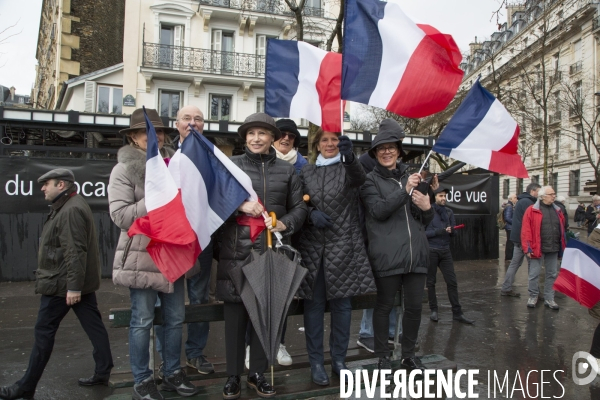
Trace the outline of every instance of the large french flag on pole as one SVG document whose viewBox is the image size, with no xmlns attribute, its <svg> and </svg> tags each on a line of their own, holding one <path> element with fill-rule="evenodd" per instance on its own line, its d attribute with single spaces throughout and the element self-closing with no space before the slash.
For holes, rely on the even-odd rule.
<svg viewBox="0 0 600 400">
<path fill-rule="evenodd" d="M 257 201 L 258 197 L 253 189 L 250 177 L 236 165 L 223 153 L 202 135 L 193 129 L 171 160 L 168 167 L 174 179 L 176 186 L 180 188 L 186 215 L 197 237 L 201 248 L 206 248 L 210 242 L 211 236 L 246 199 Z"/>
<path fill-rule="evenodd" d="M 501 103 L 478 82 L 477 80 L 437 140 L 432 150 L 440 154 L 492 171 L 520 178 L 527 178 L 528 174 L 521 157 L 517 152 L 520 129 L 517 123 Z"/>
<path fill-rule="evenodd" d="M 341 71 L 342 55 L 334 52 L 328 52 L 304 42 L 284 40 L 269 39 L 267 44 L 265 86 L 265 112 L 274 117 L 304 118 L 330 132 L 341 132 Z"/>
<path fill-rule="evenodd" d="M 592 308 L 596 303 L 600 301 L 600 250 L 577 240 L 571 239 L 568 243 L 563 255 L 560 272 L 554 284 L 553 289 L 562 293 L 574 299 L 587 308 Z"/>
<path fill-rule="evenodd" d="M 342 79 L 341 95 L 343 99 L 379 107 L 408 118 L 419 118 L 434 114 L 445 109 L 455 96 L 463 76 L 463 71 L 459 67 L 462 57 L 458 47 L 450 35 L 440 33 L 437 29 L 425 24 L 417 24 L 404 14 L 399 5 L 393 1 L 365 0 L 347 0 L 345 10 Z"/>
<path fill-rule="evenodd" d="M 155 129 L 145 113 L 147 138 L 147 154 L 145 184 L 145 203 L 147 215 L 136 219 L 128 231 L 129 238 L 139 233 L 151 239 L 146 249 L 160 271 L 170 282 L 174 282 L 192 268 L 201 250 L 196 236 L 186 216 L 181 195 L 165 162 L 159 152 L 157 135 Z"/>
</svg>

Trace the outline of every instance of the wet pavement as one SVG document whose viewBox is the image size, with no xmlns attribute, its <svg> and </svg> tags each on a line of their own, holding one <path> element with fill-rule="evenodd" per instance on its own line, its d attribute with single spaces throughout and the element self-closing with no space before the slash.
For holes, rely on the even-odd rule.
<svg viewBox="0 0 600 400">
<path fill-rule="evenodd" d="M 472 327 L 452 321 L 452 314 L 442 277 L 438 274 L 439 323 L 430 322 L 428 305 L 423 303 L 423 317 L 419 337 L 421 347 L 418 355 L 439 354 L 455 362 L 459 369 L 479 369 L 478 398 L 542 398 L 541 387 L 545 398 L 600 400 L 600 377 L 587 386 L 575 386 L 572 377 L 572 358 L 577 351 L 589 351 L 594 330 L 598 322 L 588 315 L 587 310 L 569 298 L 556 298 L 561 310 L 554 311 L 544 307 L 540 301 L 535 309 L 527 309 L 527 271 L 526 264 L 518 270 L 514 289 L 522 294 L 521 298 L 500 297 L 500 289 L 508 264 L 501 260 L 467 261 L 455 263 L 459 286 L 459 296 L 465 315 L 477 321 Z M 36 399 L 103 399 L 111 394 L 126 393 L 132 389 L 112 389 L 105 387 L 82 388 L 77 385 L 77 378 L 91 376 L 94 368 L 91 345 L 73 313 L 69 313 L 58 330 L 53 354 L 37 389 Z M 12 384 L 24 374 L 31 349 L 39 299 L 34 293 L 33 282 L 0 283 L 0 386 Z M 104 280 L 97 294 L 99 304 L 107 326 L 109 309 L 129 306 L 128 289 L 114 286 L 110 280 Z M 129 370 L 128 355 L 128 329 L 114 329 L 108 328 L 115 365 L 114 372 Z M 302 317 L 289 317 L 286 341 L 288 350 L 292 355 L 305 353 Z M 210 360 L 220 360 L 224 356 L 223 323 L 212 323 L 206 354 Z M 499 376 L 501 382 L 508 371 L 508 384 L 500 394 L 498 386 L 494 397 L 493 387 L 488 384 L 488 371 Z M 354 311 L 351 342 L 356 343 L 362 311 Z M 504 254 L 504 237 L 501 233 L 500 255 Z"/>
</svg>

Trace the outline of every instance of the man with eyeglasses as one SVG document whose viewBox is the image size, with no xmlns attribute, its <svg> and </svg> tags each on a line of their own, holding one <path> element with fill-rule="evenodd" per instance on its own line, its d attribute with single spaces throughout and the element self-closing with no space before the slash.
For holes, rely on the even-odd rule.
<svg viewBox="0 0 600 400">
<path fill-rule="evenodd" d="M 213 254 L 213 240 L 209 245 L 202 250 L 194 267 L 186 275 L 187 292 L 190 304 L 205 304 L 209 302 L 209 292 Z M 186 358 L 187 360 L 186 365 L 195 369 L 201 374 L 209 374 L 214 373 L 214 369 L 213 364 L 209 362 L 203 354 L 203 351 L 206 345 L 209 332 L 209 322 L 187 323 L 187 339 L 185 345 Z M 187 138 L 190 133 L 192 128 L 201 134 L 203 133 L 204 125 L 204 117 L 202 111 L 197 107 L 193 105 L 189 105 L 180 109 L 177 115 L 177 119 L 175 125 L 179 133 L 179 140 L 176 147 L 181 147 L 183 141 Z"/>
<path fill-rule="evenodd" d="M 544 186 L 538 192 L 538 199 L 536 203 L 528 208 L 523 217 L 521 232 L 521 243 L 523 251 L 530 260 L 529 269 L 529 283 L 528 287 L 529 297 L 526 307 L 535 308 L 539 294 L 538 279 L 543 262 L 546 270 L 544 294 L 544 306 L 557 311 L 559 307 L 554 300 L 554 294 L 553 285 L 557 276 L 558 255 L 566 248 L 564 216 L 560 207 L 554 204 L 556 194 L 552 186 Z"/>
</svg>

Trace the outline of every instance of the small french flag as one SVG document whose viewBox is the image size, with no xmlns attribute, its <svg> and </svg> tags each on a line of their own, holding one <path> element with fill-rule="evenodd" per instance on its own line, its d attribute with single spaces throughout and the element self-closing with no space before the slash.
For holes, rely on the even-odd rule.
<svg viewBox="0 0 600 400">
<path fill-rule="evenodd" d="M 600 301 L 600 250 L 577 240 L 570 239 L 564 251 L 563 257 L 559 274 L 554 284 L 553 289 L 562 293 L 574 299 L 587 308 L 591 308 Z"/>
<path fill-rule="evenodd" d="M 267 45 L 265 87 L 265 112 L 274 117 L 304 118 L 319 126 L 325 131 L 336 132 L 341 132 L 341 69 L 342 55 L 338 53 L 325 51 L 304 42 L 269 39 Z"/>
<path fill-rule="evenodd" d="M 136 219 L 128 231 L 129 238 L 139 233 L 151 239 L 146 249 L 160 271 L 170 282 L 174 282 L 192 268 L 201 251 L 198 240 L 186 216 L 181 194 L 164 160 L 159 152 L 156 132 L 144 109 L 147 137 L 147 154 L 145 184 L 145 203 L 147 215 Z"/>
<path fill-rule="evenodd" d="M 521 157 L 517 152 L 520 130 L 517 123 L 503 105 L 478 82 L 477 80 L 443 131 L 433 147 L 432 150 L 440 154 L 492 171 L 520 178 L 527 178 L 528 174 Z"/>
</svg>

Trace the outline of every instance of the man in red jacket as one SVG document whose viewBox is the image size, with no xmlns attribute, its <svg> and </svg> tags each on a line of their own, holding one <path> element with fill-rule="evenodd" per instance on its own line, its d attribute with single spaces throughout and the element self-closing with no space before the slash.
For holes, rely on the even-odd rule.
<svg viewBox="0 0 600 400">
<path fill-rule="evenodd" d="M 538 201 L 527 209 L 524 215 L 521 232 L 522 251 L 530 258 L 528 291 L 529 297 L 526 307 L 533 308 L 537 305 L 539 291 L 538 280 L 543 260 L 546 270 L 544 294 L 544 305 L 553 310 L 558 310 L 559 306 L 555 303 L 553 285 L 557 275 L 558 255 L 564 251 L 565 245 L 564 217 L 560 208 L 554 204 L 556 194 L 552 186 L 545 186 L 538 191 Z"/>
</svg>

